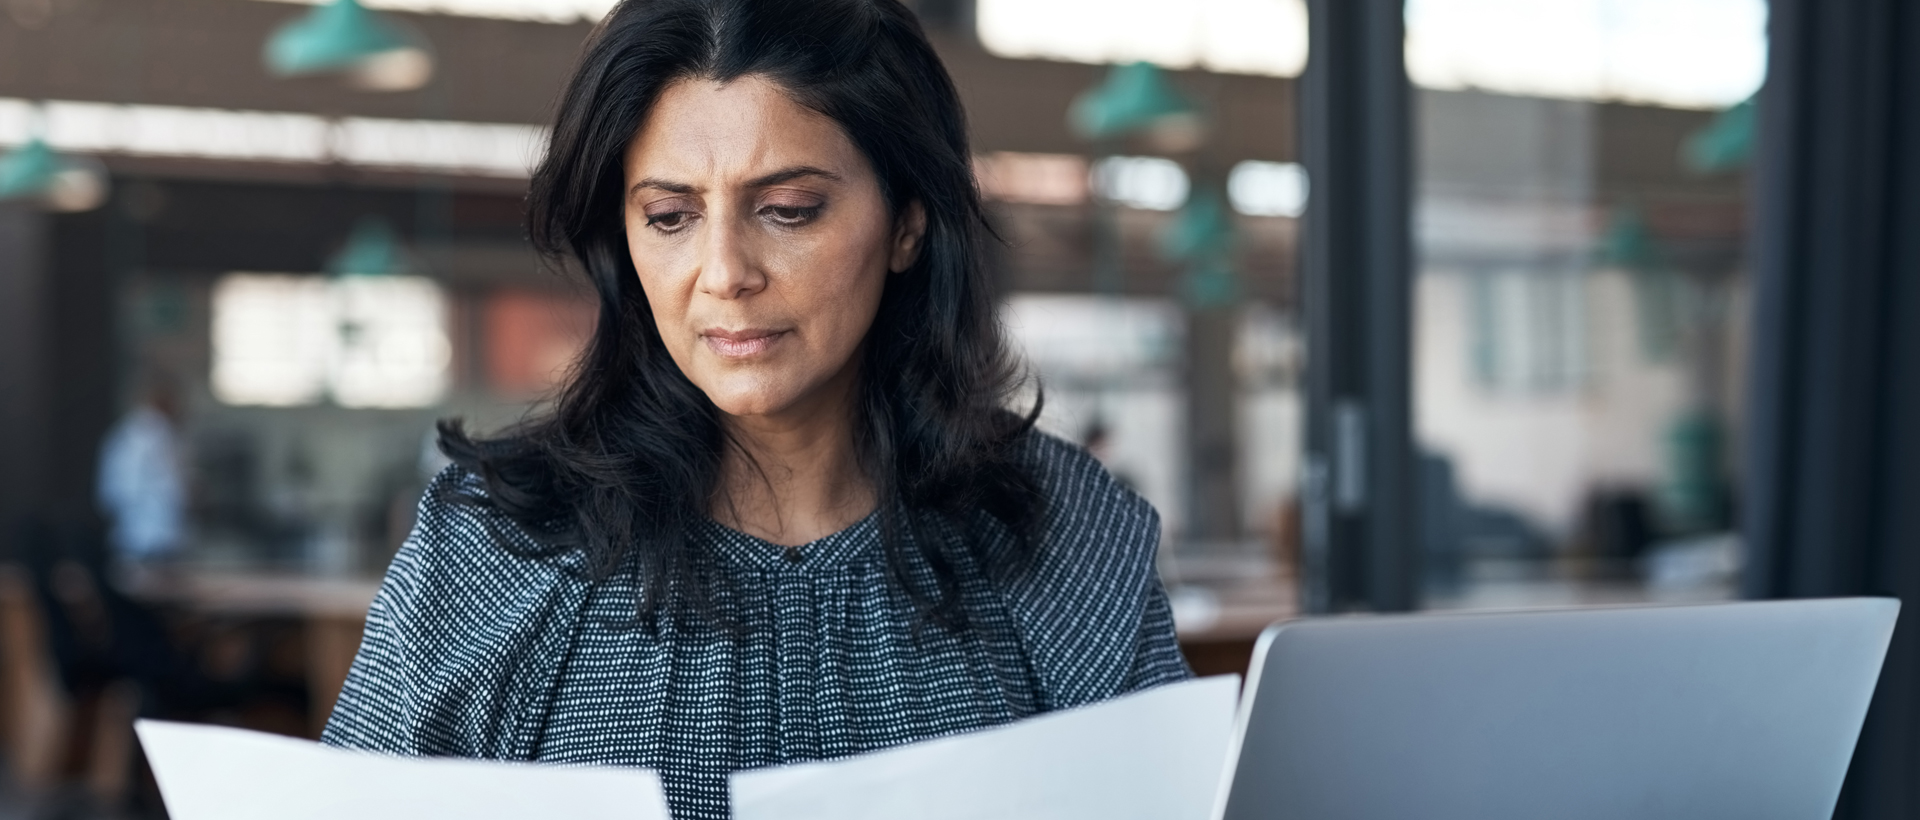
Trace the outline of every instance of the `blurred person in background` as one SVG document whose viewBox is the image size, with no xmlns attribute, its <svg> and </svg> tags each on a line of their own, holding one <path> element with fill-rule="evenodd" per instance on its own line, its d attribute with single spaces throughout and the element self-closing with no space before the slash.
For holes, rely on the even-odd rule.
<svg viewBox="0 0 1920 820">
<path fill-rule="evenodd" d="M 177 430 L 180 414 L 177 392 L 170 378 L 157 374 L 149 377 L 138 401 L 112 426 L 101 447 L 97 475 L 97 501 L 110 523 L 108 538 L 113 560 L 125 566 L 140 566 L 160 561 L 172 555 L 183 544 L 186 526 L 186 485 L 181 444 Z"/>
<path fill-rule="evenodd" d="M 1097 417 L 1089 425 L 1082 438 L 1084 449 L 1104 466 L 1117 482 L 1128 489 L 1138 491 L 1138 484 L 1126 472 L 1113 464 L 1111 437 L 1110 430 L 1103 419 Z"/>
<path fill-rule="evenodd" d="M 372 608 L 360 651 L 322 739 L 334 745 L 401 754 L 644 766 L 660 770 L 676 818 L 726 818 L 730 771 L 844 756 L 1096 701 L 1189 677 L 1154 560 L 1161 528 L 1156 512 L 1080 448 L 1033 430 L 1036 412 L 1011 409 L 1020 371 L 1002 336 L 983 256 L 986 228 L 957 91 L 912 14 L 896 0 L 627 0 L 600 25 L 566 91 L 529 199 L 530 235 L 543 252 L 577 258 L 601 300 L 596 332 L 551 413 L 487 438 L 446 423 L 439 444 L 455 463 L 436 478 Z"/>
</svg>

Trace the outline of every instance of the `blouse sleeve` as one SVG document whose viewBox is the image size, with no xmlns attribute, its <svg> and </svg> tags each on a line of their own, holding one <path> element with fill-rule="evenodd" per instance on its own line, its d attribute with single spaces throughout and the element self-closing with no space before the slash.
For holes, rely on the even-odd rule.
<svg viewBox="0 0 1920 820">
<path fill-rule="evenodd" d="M 1029 459 L 1048 501 L 1031 563 L 1008 588 L 1007 605 L 1026 636 L 1026 648 L 1044 692 L 1043 709 L 1071 708 L 1191 676 L 1177 649 L 1169 605 L 1154 566 L 1160 538 L 1160 518 L 1149 503 L 1113 479 L 1099 462 L 1080 448 L 1043 433 L 1030 433 Z"/>
<path fill-rule="evenodd" d="M 1193 674 L 1179 647 L 1169 599 L 1159 579 L 1155 577 L 1149 580 L 1137 649 L 1124 692 L 1136 691 L 1191 678 Z"/>
<path fill-rule="evenodd" d="M 573 623 L 584 595 L 581 585 L 552 563 L 521 557 L 503 548 L 502 541 L 525 539 L 525 533 L 485 504 L 479 480 L 452 466 L 430 485 L 420 505 L 418 523 L 393 561 L 370 610 L 362 642 L 321 740 L 329 745 L 406 755 L 520 759 L 529 756 L 537 742 L 549 686 L 569 646 Z"/>
</svg>

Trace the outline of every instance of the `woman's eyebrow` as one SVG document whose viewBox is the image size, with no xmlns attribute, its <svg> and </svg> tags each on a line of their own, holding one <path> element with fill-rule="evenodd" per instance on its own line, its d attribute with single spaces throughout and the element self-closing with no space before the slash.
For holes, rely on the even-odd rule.
<svg viewBox="0 0 1920 820">
<path fill-rule="evenodd" d="M 813 166 L 795 166 L 755 178 L 748 183 L 748 187 L 757 188 L 775 185 L 805 177 L 817 177 L 832 181 L 841 181 L 840 175 Z"/>
<path fill-rule="evenodd" d="M 641 180 L 633 185 L 630 189 L 630 195 L 643 189 L 655 189 L 677 194 L 690 194 L 695 192 L 694 186 L 684 183 L 678 183 L 656 178 L 649 177 Z"/>
<path fill-rule="evenodd" d="M 836 182 L 842 179 L 840 175 L 823 169 L 811 166 L 795 166 L 758 177 L 748 182 L 746 187 L 757 188 L 775 185 L 806 177 L 816 177 Z M 643 189 L 654 189 L 676 194 L 691 194 L 696 192 L 695 186 L 686 183 L 674 182 L 659 178 L 649 177 L 636 182 L 629 190 L 629 196 Z"/>
</svg>

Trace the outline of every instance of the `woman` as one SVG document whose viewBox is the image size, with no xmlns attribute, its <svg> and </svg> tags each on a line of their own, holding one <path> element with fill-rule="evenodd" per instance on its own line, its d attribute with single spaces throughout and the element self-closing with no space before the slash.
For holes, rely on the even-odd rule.
<svg viewBox="0 0 1920 820">
<path fill-rule="evenodd" d="M 1020 379 L 999 331 L 981 257 L 986 227 L 973 181 L 962 110 L 951 82 L 910 13 L 894 0 L 626 0 L 600 26 L 566 92 L 529 200 L 532 238 L 545 253 L 575 257 L 601 299 L 597 330 L 551 414 L 486 440 L 443 425 L 441 446 L 456 463 L 435 481 L 372 609 L 361 651 L 324 736 L 328 743 L 397 753 L 646 766 L 660 770 L 676 817 L 725 818 L 728 771 L 847 755 L 1084 704 L 1190 675 L 1176 648 L 1169 608 L 1153 567 L 1159 524 L 1152 507 L 1114 482 L 1085 452 L 1032 430 L 1032 419 L 1006 410 Z"/>
</svg>

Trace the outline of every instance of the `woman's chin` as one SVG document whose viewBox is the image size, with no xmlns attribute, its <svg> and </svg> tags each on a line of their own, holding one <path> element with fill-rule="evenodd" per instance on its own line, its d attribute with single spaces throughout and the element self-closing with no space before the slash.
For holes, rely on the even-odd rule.
<svg viewBox="0 0 1920 820">
<path fill-rule="evenodd" d="M 783 414 L 796 404 L 798 397 L 786 390 L 772 389 L 765 385 L 743 386 L 721 385 L 714 389 L 705 389 L 708 398 L 724 414 L 734 417 L 771 417 Z"/>
<path fill-rule="evenodd" d="M 784 408 L 781 404 L 775 402 L 753 401 L 729 401 L 727 402 L 715 402 L 716 407 L 725 415 L 736 418 L 761 418 L 778 416 Z"/>
<path fill-rule="evenodd" d="M 721 412 L 732 418 L 772 421 L 785 419 L 785 423 L 807 424 L 827 419 L 839 419 L 844 424 L 843 397 L 834 395 L 836 386 L 829 382 L 806 385 L 781 384 L 759 385 L 752 389 L 705 389 L 708 398 Z"/>
</svg>

